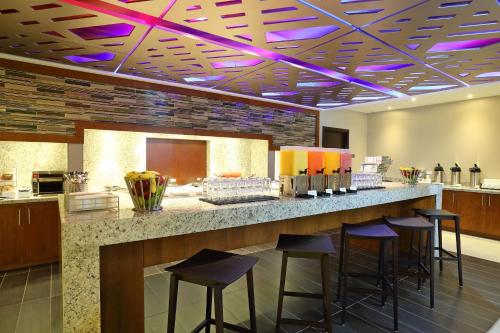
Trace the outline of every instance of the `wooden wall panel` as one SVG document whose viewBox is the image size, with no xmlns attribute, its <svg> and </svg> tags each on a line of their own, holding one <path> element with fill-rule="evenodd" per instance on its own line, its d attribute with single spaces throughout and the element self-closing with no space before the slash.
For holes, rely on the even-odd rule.
<svg viewBox="0 0 500 333">
<path fill-rule="evenodd" d="M 167 175 L 172 178 L 176 178 L 177 184 L 182 185 L 196 181 L 197 178 L 205 178 L 207 170 L 207 142 L 199 140 L 160 139 L 152 138 L 147 138 L 146 147 L 146 168 L 149 170 L 154 170 L 163 175 Z"/>
</svg>

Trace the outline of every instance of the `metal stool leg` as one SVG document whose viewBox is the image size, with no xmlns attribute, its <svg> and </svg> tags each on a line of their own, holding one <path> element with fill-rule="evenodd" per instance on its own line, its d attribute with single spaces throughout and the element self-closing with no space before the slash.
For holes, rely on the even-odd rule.
<svg viewBox="0 0 500 333">
<path fill-rule="evenodd" d="M 208 287 L 207 286 L 206 303 L 206 314 L 205 318 L 206 322 L 205 327 L 205 333 L 210 333 L 210 326 L 212 307 L 212 288 Z"/>
<path fill-rule="evenodd" d="M 337 289 L 337 297 L 336 301 L 339 302 L 341 298 L 341 289 L 342 281 L 343 263 L 344 250 L 345 236 L 345 228 L 343 227 L 342 226 L 341 233 L 340 248 L 339 259 Z"/>
<path fill-rule="evenodd" d="M 386 292 L 387 294 L 387 286 L 386 277 L 388 276 L 387 271 L 387 257 L 386 252 L 387 254 L 386 241 L 384 240 L 380 240 L 381 246 L 381 250 L 379 254 L 379 259 L 382 264 L 381 271 L 382 290 L 381 299 L 381 306 L 384 306 L 386 302 L 387 297 Z"/>
<path fill-rule="evenodd" d="M 411 261 L 413 250 L 414 232 L 412 229 L 410 232 L 410 241 L 408 253 L 408 269 L 411 268 Z"/>
<path fill-rule="evenodd" d="M 287 266 L 288 254 L 285 250 L 285 252 L 283 252 L 282 261 L 281 273 L 280 278 L 280 283 L 278 299 L 277 315 L 276 322 L 276 332 L 279 333 L 280 331 L 281 322 L 283 305 L 284 292 L 285 286 L 286 276 Z"/>
<path fill-rule="evenodd" d="M 429 266 L 430 278 L 429 276 L 430 284 L 430 307 L 434 309 L 434 244 L 434 229 L 429 231 L 429 250 L 428 248 L 429 254 Z"/>
<path fill-rule="evenodd" d="M 325 329 L 327 333 L 332 333 L 332 326 L 331 317 L 332 313 L 331 306 L 331 290 L 330 286 L 331 284 L 330 277 L 330 273 L 329 256 L 325 254 L 321 256 L 321 268 L 322 278 L 323 300 L 324 317 L 325 325 Z"/>
<path fill-rule="evenodd" d="M 172 273 L 170 280 L 169 301 L 168 316 L 167 333 L 174 333 L 175 328 L 176 310 L 177 304 L 178 286 L 178 282 L 179 282 L 176 275 Z"/>
<path fill-rule="evenodd" d="M 393 253 L 393 284 L 392 288 L 393 294 L 393 313 L 394 327 L 394 331 L 398 331 L 398 312 L 399 308 L 398 297 L 398 275 L 399 267 L 398 256 L 399 242 L 397 238 L 392 239 Z"/>
<path fill-rule="evenodd" d="M 441 273 L 443 270 L 443 262 L 442 257 L 443 259 L 443 253 L 442 248 L 443 250 L 442 233 L 442 223 L 441 219 L 439 219 L 437 220 L 438 226 L 438 233 L 439 251 L 439 258 L 440 256 L 439 263 L 439 267 Z"/>
<path fill-rule="evenodd" d="M 251 269 L 251 270 L 247 272 L 247 287 L 249 308 L 250 320 L 250 327 L 252 332 L 257 332 L 256 316 L 255 307 L 254 285 L 253 276 L 253 269 Z"/>
<path fill-rule="evenodd" d="M 418 259 L 417 263 L 418 273 L 417 282 L 418 290 L 421 290 L 422 278 L 421 279 L 422 270 L 422 266 L 421 268 L 422 262 L 421 263 L 422 255 L 421 251 L 422 245 L 422 239 L 421 234 L 422 236 L 422 231 L 418 231 Z"/>
<path fill-rule="evenodd" d="M 342 266 L 341 279 L 342 282 L 341 287 L 341 323 L 344 324 L 346 320 L 346 308 L 347 298 L 348 268 L 349 246 L 349 237 L 345 237 L 343 244 L 343 257 L 341 258 L 342 262 Z"/>
<path fill-rule="evenodd" d="M 457 258 L 458 270 L 459 280 L 459 284 L 462 288 L 463 284 L 462 261 L 461 247 L 461 243 L 460 222 L 460 217 L 456 217 L 455 220 L 455 230 L 456 238 Z"/>
<path fill-rule="evenodd" d="M 223 309 L 222 287 L 218 286 L 214 288 L 214 297 L 215 311 L 215 315 L 216 333 L 224 333 Z"/>
</svg>

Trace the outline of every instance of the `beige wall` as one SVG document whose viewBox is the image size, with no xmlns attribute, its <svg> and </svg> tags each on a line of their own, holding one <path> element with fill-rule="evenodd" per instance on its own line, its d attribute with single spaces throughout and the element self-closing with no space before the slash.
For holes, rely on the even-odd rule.
<svg viewBox="0 0 500 333">
<path fill-rule="evenodd" d="M 462 181 L 468 181 L 468 169 L 473 163 L 478 162 L 482 170 L 482 178 L 500 178 L 500 96 L 486 98 L 407 109 L 369 114 L 368 119 L 367 142 L 367 151 L 369 155 L 376 155 L 389 154 L 395 162 L 389 172 L 388 176 L 399 176 L 399 166 L 414 166 L 428 170 L 432 170 L 436 162 L 440 162 L 445 168 L 449 178 L 449 168 L 454 162 L 458 162 L 466 172 L 462 174 Z"/>
<path fill-rule="evenodd" d="M 0 173 L 14 169 L 17 169 L 17 183 L 18 187 L 22 187 L 27 186 L 31 188 L 32 171 L 67 171 L 67 144 L 63 143 L 22 142 L 0 141 Z"/>
<path fill-rule="evenodd" d="M 123 177 L 128 171 L 141 171 L 146 169 L 146 141 L 147 137 L 158 138 L 204 140 L 208 142 L 207 169 L 207 174 L 211 176 L 227 171 L 240 171 L 244 177 L 253 174 L 263 177 L 267 176 L 268 150 L 268 141 L 262 140 L 211 137 L 130 132 L 95 130 L 85 130 L 85 143 L 83 149 L 83 162 L 84 170 L 89 172 L 89 189 L 94 190 L 101 190 L 104 185 L 117 185 L 124 186 Z"/>
<path fill-rule="evenodd" d="M 331 111 L 320 111 L 320 145 L 321 147 L 322 131 L 323 126 L 339 128 L 345 129 L 349 129 L 349 137 L 350 151 L 356 156 L 353 160 L 353 170 L 358 170 L 366 155 L 367 149 L 367 114 L 345 110 L 333 110 Z"/>
</svg>

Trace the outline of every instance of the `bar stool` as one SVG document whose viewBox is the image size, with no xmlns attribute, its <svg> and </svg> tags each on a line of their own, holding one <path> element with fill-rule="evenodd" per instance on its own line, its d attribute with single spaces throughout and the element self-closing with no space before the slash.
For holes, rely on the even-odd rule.
<svg viewBox="0 0 500 333">
<path fill-rule="evenodd" d="M 257 332 L 256 323 L 255 303 L 253 281 L 253 267 L 258 260 L 256 257 L 239 255 L 215 250 L 203 249 L 192 257 L 180 263 L 164 269 L 172 273 L 170 281 L 169 302 L 167 333 L 174 333 L 177 302 L 178 286 L 180 280 L 207 287 L 206 308 L 206 318 L 191 332 L 199 332 L 204 329 L 206 333 L 210 333 L 210 326 L 215 324 L 217 333 L 223 333 L 225 328 L 233 331 L 242 332 Z M 222 290 L 246 274 L 247 280 L 247 284 L 250 319 L 250 329 L 224 322 L 223 319 L 223 303 Z M 215 316 L 215 320 L 211 318 L 212 298 L 212 292 L 214 292 Z"/>
<path fill-rule="evenodd" d="M 343 325 L 346 320 L 346 307 L 347 291 L 364 292 L 379 292 L 382 297 L 382 305 L 385 304 L 387 295 L 392 293 L 393 299 L 393 319 L 394 331 L 398 331 L 398 289 L 397 285 L 398 265 L 398 248 L 399 238 L 398 234 L 385 224 L 343 224 L 341 232 L 341 245 L 339 263 L 338 283 L 337 300 L 341 300 L 341 321 Z M 348 271 L 348 261 L 350 249 L 349 244 L 349 239 L 367 239 L 380 241 L 379 264 L 381 268 L 377 274 L 354 273 Z M 370 277 L 382 281 L 382 289 L 348 287 L 348 277 Z M 392 242 L 393 266 L 392 286 L 390 281 L 386 263 L 386 250 L 388 242 Z M 386 291 L 388 286 L 391 292 Z"/>
<path fill-rule="evenodd" d="M 433 221 L 437 221 L 438 231 L 438 246 L 433 248 L 439 251 L 439 257 L 432 256 L 439 261 L 440 273 L 443 269 L 443 260 L 457 261 L 458 274 L 460 287 L 464 286 L 463 285 L 462 261 L 461 246 L 460 219 L 460 215 L 445 210 L 435 209 L 414 209 L 416 215 L 420 215 L 428 219 L 432 223 L 436 223 Z M 443 250 L 442 233 L 442 221 L 445 220 L 454 221 L 455 230 L 457 254 L 455 255 L 444 249 Z M 443 257 L 443 253 L 447 255 L 447 257 Z"/>
<path fill-rule="evenodd" d="M 415 273 L 406 270 L 403 274 L 408 275 L 417 276 L 417 280 L 418 290 L 421 290 L 422 278 L 429 278 L 430 282 L 430 307 L 434 308 L 434 269 L 433 260 L 429 260 L 429 265 L 426 267 L 427 259 L 422 264 L 422 233 L 428 232 L 427 235 L 431 241 L 427 242 L 424 251 L 426 255 L 428 250 L 432 254 L 432 246 L 434 239 L 434 225 L 422 217 L 384 217 L 385 221 L 390 227 L 407 230 L 411 230 L 412 239 L 411 243 L 413 243 L 413 237 L 414 233 L 418 233 L 418 244 L 417 251 L 418 255 L 417 262 L 417 272 Z M 413 250 L 413 246 L 411 246 L 411 251 Z"/>
<path fill-rule="evenodd" d="M 286 324 L 302 326 L 324 327 L 327 332 L 331 333 L 332 329 L 331 314 L 332 316 L 331 303 L 330 274 L 330 268 L 329 259 L 330 255 L 335 253 L 335 248 L 329 235 L 298 235 L 280 234 L 276 250 L 283 251 L 277 313 L 276 328 L 276 332 L 280 332 L 281 324 Z M 285 291 L 285 286 L 288 257 L 293 258 L 306 258 L 319 259 L 321 263 L 322 294 Z M 282 318 L 283 302 L 284 296 L 323 299 L 324 323 L 314 321 Z"/>
</svg>

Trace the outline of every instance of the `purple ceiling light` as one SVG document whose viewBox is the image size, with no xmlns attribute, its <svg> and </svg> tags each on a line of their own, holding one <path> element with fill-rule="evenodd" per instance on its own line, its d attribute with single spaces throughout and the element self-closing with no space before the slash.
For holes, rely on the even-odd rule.
<svg viewBox="0 0 500 333">
<path fill-rule="evenodd" d="M 262 95 L 264 97 L 275 97 L 288 96 L 292 96 L 298 94 L 298 92 L 294 91 L 287 91 L 283 92 L 263 92 Z"/>
<path fill-rule="evenodd" d="M 186 82 L 191 83 L 201 82 L 214 81 L 218 81 L 222 80 L 226 78 L 226 76 L 220 75 L 216 76 L 212 76 L 198 77 L 187 77 L 183 78 Z"/>
<path fill-rule="evenodd" d="M 266 32 L 266 41 L 269 43 L 288 41 L 304 40 L 311 39 L 316 39 L 321 38 L 326 35 L 338 30 L 339 27 L 332 25 L 327 26 L 322 26 L 303 28 L 287 30 L 276 31 Z"/>
<path fill-rule="evenodd" d="M 396 71 L 400 69 L 410 67 L 415 65 L 411 63 L 406 63 L 404 64 L 399 64 L 379 65 L 359 66 L 356 68 L 355 72 L 389 72 Z"/>
<path fill-rule="evenodd" d="M 500 77 L 500 72 L 486 72 L 488 73 L 484 73 L 477 75 L 476 74 L 476 78 L 493 78 Z"/>
<path fill-rule="evenodd" d="M 113 24 L 87 27 L 68 29 L 73 33 L 85 40 L 93 40 L 110 38 L 121 37 L 126 37 L 130 35 L 135 28 L 133 25 L 125 23 L 119 23 Z"/>
<path fill-rule="evenodd" d="M 322 82 L 301 82 L 297 83 L 297 87 L 301 87 L 303 88 L 308 87 L 306 88 L 313 87 L 331 87 L 341 84 L 338 82 L 328 81 L 324 81 Z"/>
<path fill-rule="evenodd" d="M 109 61 L 114 59 L 115 58 L 115 54 L 110 52 L 104 52 L 100 53 L 90 54 L 75 55 L 65 56 L 66 59 L 78 64 L 83 63 L 95 62 L 104 61 Z"/>
<path fill-rule="evenodd" d="M 492 38 L 488 39 L 469 40 L 463 41 L 443 42 L 437 43 L 426 52 L 450 52 L 454 51 L 477 50 L 481 48 L 496 44 L 500 42 L 500 38 Z"/>
<path fill-rule="evenodd" d="M 264 60 L 258 59 L 249 59 L 245 60 L 236 60 L 232 61 L 216 62 L 212 62 L 211 65 L 212 65 L 214 69 L 228 68 L 243 67 L 252 67 L 260 64 L 265 61 Z"/>
</svg>

